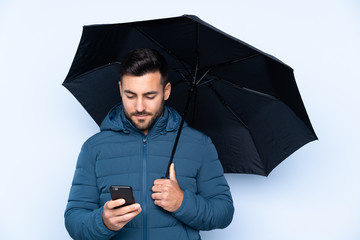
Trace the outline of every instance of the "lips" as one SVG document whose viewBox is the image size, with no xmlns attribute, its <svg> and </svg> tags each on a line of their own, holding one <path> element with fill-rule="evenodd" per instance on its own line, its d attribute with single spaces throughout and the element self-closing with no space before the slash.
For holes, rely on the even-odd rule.
<svg viewBox="0 0 360 240">
<path fill-rule="evenodd" d="M 153 114 L 146 112 L 134 112 L 136 113 L 132 113 L 131 115 L 136 117 L 139 116 L 148 116 Z"/>
<path fill-rule="evenodd" d="M 136 119 L 140 121 L 144 120 L 149 116 L 151 116 L 151 114 L 147 113 L 135 113 L 131 115 L 136 118 Z"/>
<path fill-rule="evenodd" d="M 146 118 L 146 117 L 150 115 L 135 115 L 135 116 L 137 119 L 142 120 Z"/>
</svg>

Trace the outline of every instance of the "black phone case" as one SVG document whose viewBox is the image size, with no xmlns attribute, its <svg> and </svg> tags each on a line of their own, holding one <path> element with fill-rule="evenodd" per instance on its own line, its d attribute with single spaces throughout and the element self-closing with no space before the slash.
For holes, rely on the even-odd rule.
<svg viewBox="0 0 360 240">
<path fill-rule="evenodd" d="M 111 199 L 114 200 L 119 199 L 121 198 L 125 200 L 125 204 L 121 206 L 125 206 L 130 205 L 135 203 L 134 197 L 133 195 L 133 191 L 131 186 L 120 186 L 112 185 L 114 186 L 110 186 L 109 191 L 110 189 Z"/>
</svg>

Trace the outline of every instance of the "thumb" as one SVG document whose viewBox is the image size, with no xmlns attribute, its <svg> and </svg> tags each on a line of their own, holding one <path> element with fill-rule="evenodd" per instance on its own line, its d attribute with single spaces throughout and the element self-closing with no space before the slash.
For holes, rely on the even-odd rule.
<svg viewBox="0 0 360 240">
<path fill-rule="evenodd" d="M 175 170 L 175 166 L 173 162 L 170 167 L 169 176 L 170 180 L 177 182 Z"/>
</svg>

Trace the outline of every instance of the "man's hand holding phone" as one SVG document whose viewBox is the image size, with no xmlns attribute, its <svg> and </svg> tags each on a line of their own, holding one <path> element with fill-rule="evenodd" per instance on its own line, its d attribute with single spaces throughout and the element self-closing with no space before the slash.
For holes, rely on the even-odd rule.
<svg viewBox="0 0 360 240">
<path fill-rule="evenodd" d="M 131 187 L 111 186 L 110 189 L 111 195 L 113 200 L 106 202 L 104 205 L 103 213 L 102 217 L 104 225 L 109 229 L 114 231 L 118 231 L 122 228 L 130 221 L 142 211 L 140 204 L 134 202 L 133 194 Z M 122 194 L 124 198 L 120 198 Z M 124 200 L 127 199 L 128 203 Z"/>
</svg>

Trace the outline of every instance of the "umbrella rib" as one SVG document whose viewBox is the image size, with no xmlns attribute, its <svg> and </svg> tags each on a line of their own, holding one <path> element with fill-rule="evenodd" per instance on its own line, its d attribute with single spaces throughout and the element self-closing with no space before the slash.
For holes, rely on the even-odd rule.
<svg viewBox="0 0 360 240">
<path fill-rule="evenodd" d="M 217 78 L 217 81 L 218 80 L 222 81 L 240 90 L 246 91 L 251 93 L 255 93 L 255 94 L 275 100 L 280 100 L 280 99 L 276 97 L 269 94 L 268 94 L 258 91 L 244 87 L 229 81 L 224 79 Z M 215 80 L 216 80 L 216 79 L 212 79 Z"/>
<path fill-rule="evenodd" d="M 193 84 L 197 85 L 195 84 L 197 84 L 196 81 L 198 69 L 198 63 L 196 63 L 195 72 L 193 78 Z"/>
<path fill-rule="evenodd" d="M 241 123 L 242 123 L 244 127 L 248 130 L 249 130 L 249 128 L 242 120 L 232 109 L 226 102 L 225 100 L 220 94 L 214 87 L 213 85 L 209 83 L 209 84 L 206 85 L 215 93 L 215 94 L 220 101 L 225 107 L 225 108 L 229 110 L 232 115 Z"/>
<path fill-rule="evenodd" d="M 207 81 L 200 84 L 197 86 L 199 87 L 203 85 L 208 85 L 208 83 L 213 81 L 216 80 L 222 81 L 236 88 L 236 89 L 252 93 L 265 97 L 271 99 L 275 100 L 279 100 L 281 99 L 272 95 L 268 94 L 258 91 L 244 87 L 229 81 L 221 78 L 211 78 L 213 79 L 208 79 Z"/>
<path fill-rule="evenodd" d="M 196 44 L 195 42 L 196 48 L 196 66 L 195 71 L 193 84 L 196 84 L 197 75 L 198 71 L 198 67 L 200 66 L 200 57 L 199 40 L 199 23 L 197 23 L 196 26 Z"/>
<path fill-rule="evenodd" d="M 262 54 L 259 53 L 257 53 L 244 57 L 238 58 L 233 60 L 221 63 L 212 65 L 213 66 L 204 67 L 210 69 L 210 70 L 214 70 L 212 69 L 223 66 L 229 65 L 243 61 L 256 57 Z"/>
<path fill-rule="evenodd" d="M 191 73 L 190 71 L 186 66 L 185 61 L 184 61 L 170 50 L 166 48 L 157 41 L 144 31 L 139 28 L 139 27 L 134 25 L 133 27 L 138 31 L 163 50 L 167 53 L 175 58 L 183 67 L 188 73 L 191 77 Z"/>
<path fill-rule="evenodd" d="M 240 58 L 226 62 L 221 63 L 210 66 L 205 67 L 203 68 L 208 70 L 202 75 L 200 79 L 197 83 L 197 84 L 211 71 L 216 68 L 223 66 L 229 65 L 243 61 L 247 60 L 249 59 L 260 55 L 260 53 L 258 53 L 245 57 Z"/>
<path fill-rule="evenodd" d="M 180 69 L 171 69 L 173 70 L 181 76 L 185 82 L 189 82 L 189 83 L 191 82 L 187 79 L 190 79 L 188 78 L 180 71 L 178 70 Z"/>
<path fill-rule="evenodd" d="M 203 80 L 201 79 L 205 79 L 203 78 L 206 77 L 206 76 L 211 70 L 212 69 L 208 69 L 196 83 L 196 85 L 200 85 L 198 84 Z"/>
<path fill-rule="evenodd" d="M 205 85 L 206 85 L 211 82 L 215 80 L 219 80 L 217 79 L 213 78 L 215 79 L 207 79 L 207 81 L 203 82 L 202 83 L 197 85 L 199 87 Z"/>
</svg>

